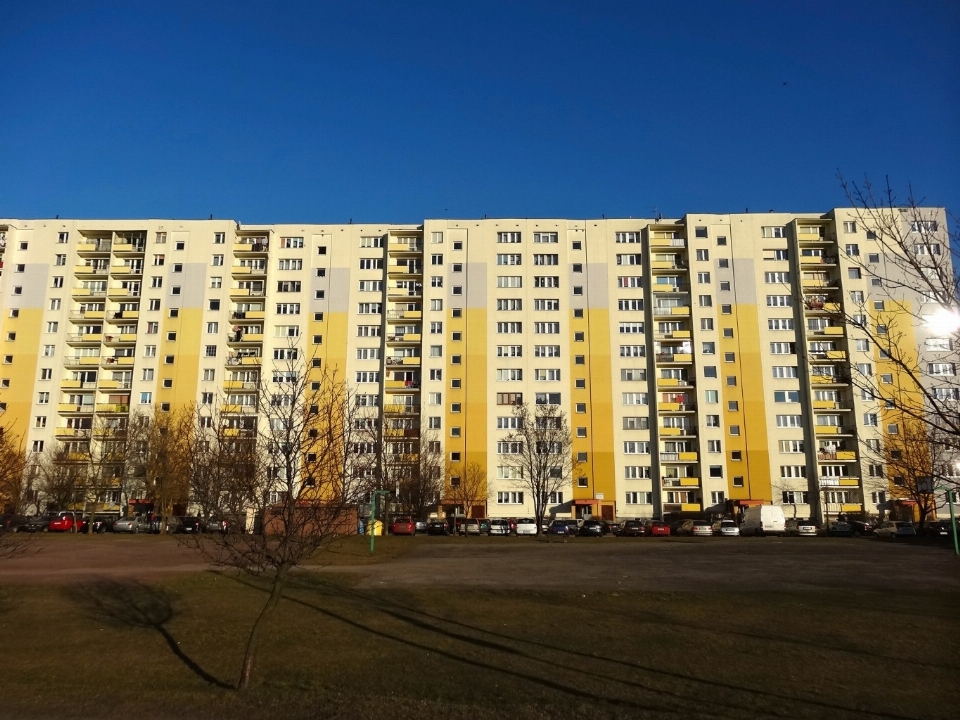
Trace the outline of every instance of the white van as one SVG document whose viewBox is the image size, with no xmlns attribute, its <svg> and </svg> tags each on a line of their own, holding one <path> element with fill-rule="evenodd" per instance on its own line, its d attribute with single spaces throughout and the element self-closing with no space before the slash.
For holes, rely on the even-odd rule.
<svg viewBox="0 0 960 720">
<path fill-rule="evenodd" d="M 744 513 L 740 528 L 741 536 L 762 536 L 766 534 L 783 535 L 785 531 L 785 519 L 782 507 L 775 505 L 756 505 L 748 508 Z"/>
</svg>

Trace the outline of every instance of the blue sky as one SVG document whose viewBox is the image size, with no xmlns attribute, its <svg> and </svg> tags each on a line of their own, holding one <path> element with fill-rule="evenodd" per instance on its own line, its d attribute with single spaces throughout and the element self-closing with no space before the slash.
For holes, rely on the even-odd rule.
<svg viewBox="0 0 960 720">
<path fill-rule="evenodd" d="M 835 174 L 891 180 L 904 196 L 908 182 L 928 202 L 960 212 L 960 6 L 955 0 L 791 2 L 701 1 L 673 2 L 453 2 L 218 2 L 0 1 L 3 48 L 0 57 L 0 217 L 225 217 L 247 222 L 415 222 L 427 217 L 572 217 L 679 215 L 687 212 L 812 211 L 845 204 Z"/>
</svg>

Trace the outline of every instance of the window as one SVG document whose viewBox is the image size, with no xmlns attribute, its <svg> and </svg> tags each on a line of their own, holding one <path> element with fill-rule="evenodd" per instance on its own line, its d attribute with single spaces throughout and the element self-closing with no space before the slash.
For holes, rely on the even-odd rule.
<svg viewBox="0 0 960 720">
<path fill-rule="evenodd" d="M 303 237 L 280 237 L 280 248 L 285 249 L 302 249 L 304 246 L 304 241 Z"/>
<path fill-rule="evenodd" d="M 518 298 L 511 298 L 509 299 L 498 299 L 496 307 L 498 311 L 522 311 L 522 300 Z M 558 307 L 558 301 L 535 300 L 535 309 L 539 310 L 548 309 L 556 310 Z M 556 302 L 557 306 L 551 307 L 545 305 L 550 302 Z"/>
<path fill-rule="evenodd" d="M 709 341 L 711 342 L 702 342 L 702 354 L 708 354 L 710 355 L 715 354 L 716 347 L 715 346 L 715 342 Z"/>
<path fill-rule="evenodd" d="M 802 428 L 802 415 L 776 415 L 776 426 L 780 428 Z"/>
<path fill-rule="evenodd" d="M 616 254 L 616 265 L 640 265 L 642 262 L 642 256 L 638 253 L 636 254 Z"/>
<path fill-rule="evenodd" d="M 625 406 L 629 406 L 648 405 L 648 394 L 643 392 L 628 392 L 626 393 L 622 393 L 621 398 L 621 404 Z"/>
<path fill-rule="evenodd" d="M 519 254 L 497 254 L 496 259 L 496 264 L 501 266 L 512 265 L 522 265 L 522 256 Z M 440 257 L 442 260 L 442 256 L 433 256 L 436 257 Z"/>
<path fill-rule="evenodd" d="M 141 392 L 140 397 L 140 404 L 145 405 L 152 403 L 152 392 Z"/>
<path fill-rule="evenodd" d="M 43 348 L 43 353 L 42 353 L 44 357 L 51 357 L 55 356 L 56 346 L 54 345 L 44 345 Z"/>
<path fill-rule="evenodd" d="M 559 276 L 535 276 L 534 281 L 534 288 L 559 288 Z"/>
<path fill-rule="evenodd" d="M 277 315 L 300 315 L 300 303 L 277 303 L 275 309 Z"/>
<path fill-rule="evenodd" d="M 792 297 L 789 295 L 766 295 L 766 303 L 767 307 L 792 307 Z"/>
<path fill-rule="evenodd" d="M 522 333 L 522 322 L 498 322 L 496 325 L 496 332 L 499 334 L 517 334 Z M 559 332 L 558 328 L 557 332 Z"/>
<path fill-rule="evenodd" d="M 856 304 L 862 304 L 864 301 L 864 293 L 861 291 L 852 291 L 849 293 L 851 301 Z"/>
<path fill-rule="evenodd" d="M 524 504 L 524 491 L 499 491 L 497 494 L 497 504 Z"/>
<path fill-rule="evenodd" d="M 704 390 L 704 399 L 705 403 L 710 404 L 715 404 L 719 402 L 718 390 Z"/>
<path fill-rule="evenodd" d="M 58 332 L 59 323 L 55 321 L 46 323 L 46 333 L 54 333 Z"/>
<path fill-rule="evenodd" d="M 144 350 L 144 357 L 156 357 L 157 353 L 157 345 L 145 345 Z"/>
<path fill-rule="evenodd" d="M 442 357 L 442 346 L 438 345 L 430 345 L 429 348 L 429 357 Z"/>
<path fill-rule="evenodd" d="M 497 232 L 497 243 L 521 243 L 521 232 Z"/>
<path fill-rule="evenodd" d="M 768 330 L 794 330 L 794 320 L 791 318 L 772 318 L 768 320 Z"/>
<path fill-rule="evenodd" d="M 496 369 L 496 379 L 499 381 L 522 381 L 523 377 L 522 369 L 516 368 L 518 369 Z"/>
<path fill-rule="evenodd" d="M 956 374 L 955 369 L 955 363 L 944 363 L 927 363 L 928 374 L 935 376 L 953 376 Z"/>
<path fill-rule="evenodd" d="M 854 221 L 843 221 L 843 231 L 846 233 L 857 233 L 857 223 Z"/>
<path fill-rule="evenodd" d="M 643 311 L 644 307 L 644 303 L 643 299 L 628 299 L 626 300 L 622 299 L 618 301 L 618 309 L 621 311 Z"/>
<path fill-rule="evenodd" d="M 617 279 L 618 288 L 642 288 L 643 286 L 642 277 L 638 276 L 619 276 Z"/>
<path fill-rule="evenodd" d="M 781 226 L 762 226 L 762 236 L 765 238 L 782 238 L 786 237 L 785 232 L 785 228 Z"/>
<path fill-rule="evenodd" d="M 535 393 L 535 404 L 540 405 L 559 405 L 561 402 L 561 393 Z"/>
<path fill-rule="evenodd" d="M 800 395 L 799 391 L 774 391 L 774 403 L 800 403 Z"/>
<path fill-rule="evenodd" d="M 796 343 L 790 342 L 775 342 L 770 344 L 770 350 L 771 354 L 796 354 Z"/>
<path fill-rule="evenodd" d="M 431 254 L 431 265 L 435 266 L 439 266 L 443 265 L 443 254 Z"/>
<path fill-rule="evenodd" d="M 645 330 L 645 324 L 642 322 L 619 322 L 619 334 L 643 334 Z"/>
<path fill-rule="evenodd" d="M 649 429 L 649 418 L 644 416 L 627 416 L 622 419 L 622 426 L 624 430 L 644 430 Z"/>
<path fill-rule="evenodd" d="M 790 281 L 789 272 L 764 272 L 764 281 L 768 284 L 789 284 Z"/>
<path fill-rule="evenodd" d="M 518 288 L 522 287 L 522 276 L 497 276 L 497 288 Z"/>
<path fill-rule="evenodd" d="M 649 454 L 649 442 L 645 441 L 623 441 L 623 450 L 624 454 Z"/>
<path fill-rule="evenodd" d="M 496 396 L 497 405 L 517 405 L 522 403 L 522 393 L 497 393 Z"/>
<path fill-rule="evenodd" d="M 176 341 L 177 337 L 177 332 L 175 331 L 169 331 L 171 332 L 167 332 L 166 337 L 167 341 Z"/>
<path fill-rule="evenodd" d="M 615 242 L 618 244 L 636 244 L 640 242 L 639 233 L 635 232 L 617 232 L 615 235 Z"/>
<path fill-rule="evenodd" d="M 534 379 L 538 381 L 559 381 L 561 378 L 561 374 L 560 369 L 547 368 L 545 369 L 535 369 L 535 374 Z"/>
<path fill-rule="evenodd" d="M 277 286 L 277 292 L 301 292 L 301 281 L 278 281 Z"/>
<path fill-rule="evenodd" d="M 773 377 L 778 379 L 789 378 L 798 378 L 798 370 L 796 366 L 774 366 L 772 369 Z"/>
</svg>

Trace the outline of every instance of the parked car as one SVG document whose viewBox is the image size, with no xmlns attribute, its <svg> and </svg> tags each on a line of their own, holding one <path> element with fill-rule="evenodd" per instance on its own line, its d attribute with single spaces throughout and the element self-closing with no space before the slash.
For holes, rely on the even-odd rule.
<svg viewBox="0 0 960 720">
<path fill-rule="evenodd" d="M 677 533 L 678 535 L 695 536 L 713 536 L 713 530 L 712 523 L 705 520 L 685 520 L 680 526 Z"/>
<path fill-rule="evenodd" d="M 93 532 L 98 533 L 113 532 L 113 526 L 120 514 L 113 512 L 101 512 L 99 513 L 94 513 L 92 520 L 93 526 Z"/>
<path fill-rule="evenodd" d="M 135 515 L 120 518 L 114 522 L 113 531 L 116 533 L 130 533 L 137 534 L 143 532 L 150 532 L 151 526 L 151 522 L 150 517 Z"/>
<path fill-rule="evenodd" d="M 722 520 L 713 523 L 712 528 L 713 534 L 724 537 L 739 537 L 740 534 L 739 527 L 735 521 L 731 520 Z"/>
<path fill-rule="evenodd" d="M 904 521 L 895 521 L 889 520 L 880 524 L 874 531 L 874 537 L 877 539 L 887 539 L 892 540 L 916 537 L 916 529 L 912 522 Z"/>
<path fill-rule="evenodd" d="M 426 532 L 427 528 L 427 522 L 422 519 L 415 519 L 416 532 Z"/>
<path fill-rule="evenodd" d="M 566 520 L 558 519 L 551 522 L 547 529 L 547 535 L 555 535 L 570 536 L 572 533 L 570 526 Z"/>
<path fill-rule="evenodd" d="M 626 520 L 621 523 L 618 535 L 622 537 L 642 537 L 647 534 L 645 525 L 640 520 Z"/>
<path fill-rule="evenodd" d="M 923 530 L 922 535 L 926 537 L 945 538 L 952 538 L 952 531 L 950 521 L 945 520 L 941 521 L 934 521 L 925 523 Z"/>
<path fill-rule="evenodd" d="M 577 534 L 582 537 L 602 537 L 604 533 L 603 523 L 597 520 L 585 520 L 578 529 Z"/>
<path fill-rule="evenodd" d="M 784 534 L 793 536 L 816 537 L 818 529 L 816 523 L 810 520 L 799 518 L 791 518 L 785 521 L 785 527 Z"/>
<path fill-rule="evenodd" d="M 11 528 L 13 532 L 48 532 L 49 525 L 54 516 L 48 515 L 42 515 L 23 518 L 14 524 Z"/>
<path fill-rule="evenodd" d="M 855 520 L 848 522 L 852 529 L 853 535 L 856 537 L 872 535 L 876 526 L 874 523 L 866 521 L 859 521 Z"/>
<path fill-rule="evenodd" d="M 608 520 L 600 520 L 603 530 L 603 534 L 606 535 L 616 534 L 615 530 L 618 526 L 615 522 Z"/>
<path fill-rule="evenodd" d="M 459 534 L 466 536 L 471 535 L 481 535 L 481 529 L 480 520 L 471 518 L 469 519 L 461 519 L 459 526 Z"/>
<path fill-rule="evenodd" d="M 508 536 L 510 533 L 510 524 L 508 520 L 504 519 L 491 519 L 489 522 L 489 535 Z"/>
<path fill-rule="evenodd" d="M 853 537 L 854 533 L 853 528 L 849 523 L 841 521 L 830 521 L 827 528 L 826 533 L 828 536 L 837 537 Z"/>
<path fill-rule="evenodd" d="M 669 523 L 670 534 L 675 536 L 681 534 L 680 530 L 686 521 L 682 520 L 676 520 Z"/>
<path fill-rule="evenodd" d="M 412 518 L 408 516 L 399 516 L 393 520 L 389 527 L 390 533 L 394 535 L 408 535 L 412 536 L 416 534 L 416 525 Z"/>
<path fill-rule="evenodd" d="M 517 535 L 536 535 L 537 531 L 536 520 L 533 518 L 520 518 L 516 520 L 516 527 L 515 531 Z"/>
<path fill-rule="evenodd" d="M 444 521 L 436 519 L 428 521 L 426 531 L 428 535 L 450 535 L 449 525 Z"/>
<path fill-rule="evenodd" d="M 218 532 L 223 534 L 227 533 L 230 527 L 230 523 L 226 519 L 213 517 L 215 518 L 208 518 L 206 522 L 202 526 L 202 532 L 212 533 L 213 532 Z"/>
<path fill-rule="evenodd" d="M 176 532 L 182 534 L 196 534 L 202 532 L 202 517 L 186 516 L 179 518 L 180 522 Z"/>
<path fill-rule="evenodd" d="M 65 511 L 61 511 L 55 517 L 50 520 L 48 528 L 50 532 L 83 532 L 86 528 L 86 520 L 79 512 Z"/>
<path fill-rule="evenodd" d="M 179 534 L 179 529 L 181 522 L 180 518 L 175 516 L 170 516 L 163 518 L 159 515 L 154 515 L 151 521 L 150 530 L 153 534 L 161 534 L 161 529 L 165 524 L 166 534 Z"/>
<path fill-rule="evenodd" d="M 512 534 L 517 534 L 517 518 L 509 518 L 508 521 L 509 529 Z"/>
<path fill-rule="evenodd" d="M 671 528 L 665 521 L 653 520 L 645 523 L 645 531 L 648 536 L 669 536 L 671 533 Z"/>
</svg>

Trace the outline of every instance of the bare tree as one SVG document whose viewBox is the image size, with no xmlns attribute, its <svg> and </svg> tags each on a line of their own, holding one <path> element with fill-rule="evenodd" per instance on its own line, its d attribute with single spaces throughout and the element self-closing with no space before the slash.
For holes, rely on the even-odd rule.
<svg viewBox="0 0 960 720">
<path fill-rule="evenodd" d="M 870 280 L 871 300 L 883 299 L 883 310 L 849 303 L 849 311 L 837 311 L 836 321 L 847 325 L 881 352 L 883 361 L 899 379 L 896 383 L 916 390 L 906 393 L 891 389 L 885 380 L 891 373 L 871 373 L 854 366 L 852 384 L 929 429 L 929 438 L 958 447 L 960 443 L 960 304 L 960 254 L 960 235 L 948 230 L 942 210 L 923 206 L 911 188 L 905 201 L 899 200 L 888 182 L 878 191 L 866 178 L 862 183 L 848 182 L 841 176 L 840 183 L 851 203 L 856 221 L 879 252 L 872 255 L 846 252 L 846 259 Z M 924 353 L 919 353 L 916 340 L 919 329 L 926 335 Z"/>
<path fill-rule="evenodd" d="M 22 438 L 0 425 L 0 512 L 21 513 L 25 502 L 25 483 L 24 473 L 27 463 L 27 458 Z"/>
<path fill-rule="evenodd" d="M 437 431 L 429 428 L 425 424 L 420 427 L 419 444 L 419 451 L 416 464 L 411 477 L 400 488 L 399 500 L 403 511 L 422 519 L 429 509 L 436 506 L 444 489 L 444 473 L 446 464 Z"/>
<path fill-rule="evenodd" d="M 537 526 L 537 533 L 540 534 L 547 506 L 552 496 L 571 487 L 577 465 L 573 453 L 573 438 L 565 413 L 556 405 L 536 405 L 532 413 L 528 404 L 522 403 L 514 407 L 515 428 L 501 441 L 506 451 L 499 456 L 501 464 L 512 469 L 514 474 L 513 485 L 528 494 L 533 503 Z"/>
<path fill-rule="evenodd" d="M 254 670 L 261 632 L 280 600 L 291 571 L 339 537 L 356 532 L 356 506 L 362 495 L 352 461 L 353 406 L 351 394 L 336 373 L 305 364 L 296 345 L 290 344 L 285 359 L 276 365 L 269 383 L 262 377 L 256 395 L 257 416 L 255 466 L 242 473 L 223 473 L 224 488 L 218 491 L 243 500 L 247 517 L 252 521 L 248 531 L 196 536 L 189 539 L 217 564 L 265 578 L 271 592 L 250 631 L 238 683 L 240 691 L 249 687 Z"/>
<path fill-rule="evenodd" d="M 249 499 L 254 493 L 257 469 L 257 443 L 256 418 L 252 415 L 236 417 L 225 414 L 221 403 L 197 406 L 191 445 L 192 458 L 190 483 L 191 487 L 190 497 L 199 508 L 199 514 L 205 521 L 214 518 L 229 518 L 236 522 L 245 517 Z"/>
<path fill-rule="evenodd" d="M 39 469 L 38 493 L 42 500 L 45 510 L 63 510 L 76 501 L 86 482 L 87 469 L 84 456 L 75 452 L 72 447 L 62 443 L 58 443 L 50 447 L 33 459 Z"/>
<path fill-rule="evenodd" d="M 149 424 L 145 485 L 145 491 L 153 503 L 155 512 L 159 517 L 161 534 L 166 532 L 167 518 L 172 514 L 174 505 L 185 506 L 189 498 L 189 486 L 194 458 L 191 452 L 194 420 L 194 406 L 191 404 L 174 408 L 168 412 L 156 413 Z"/>
<path fill-rule="evenodd" d="M 489 496 L 486 474 L 482 466 L 473 462 L 467 463 L 451 463 L 447 465 L 447 494 L 445 502 L 455 506 L 468 518 L 473 517 L 474 509 L 485 505 Z"/>
</svg>

